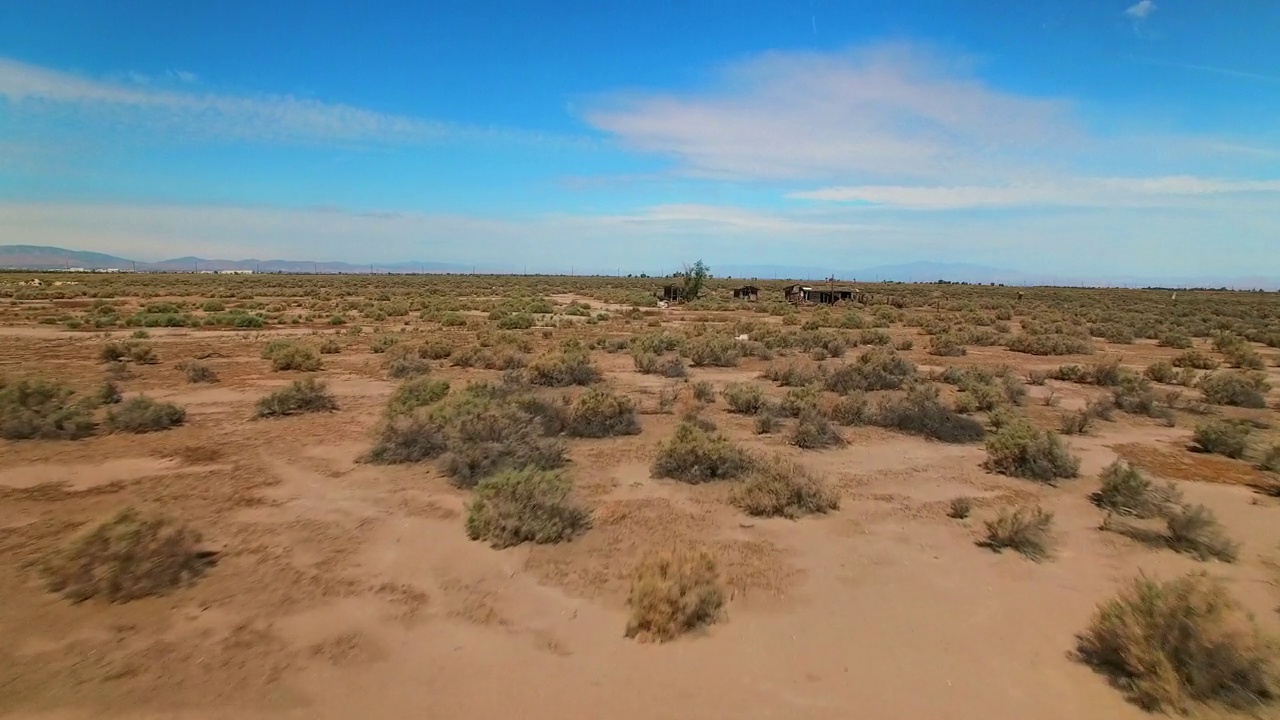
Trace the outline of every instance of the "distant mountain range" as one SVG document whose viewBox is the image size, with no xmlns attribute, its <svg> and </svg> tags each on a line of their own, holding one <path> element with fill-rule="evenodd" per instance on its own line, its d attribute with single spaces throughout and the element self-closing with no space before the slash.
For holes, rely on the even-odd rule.
<svg viewBox="0 0 1280 720">
<path fill-rule="evenodd" d="M 858 269 L 836 269 L 800 266 L 764 265 L 715 265 L 712 269 L 717 277 L 820 280 L 832 276 L 844 281 L 963 282 L 983 284 L 1124 287 L 1187 287 L 1280 290 L 1280 278 L 1259 276 L 1247 277 L 1205 276 L 1171 277 L 1117 276 L 1071 276 L 1025 272 L 974 264 L 923 261 Z M 0 268 L 33 270 L 110 269 L 155 272 L 238 271 L 330 274 L 511 272 L 513 269 L 438 262 L 404 262 L 371 265 L 340 262 L 320 262 L 289 260 L 228 260 L 185 257 L 155 262 L 136 261 L 107 254 L 44 246 L 0 245 Z"/>
</svg>

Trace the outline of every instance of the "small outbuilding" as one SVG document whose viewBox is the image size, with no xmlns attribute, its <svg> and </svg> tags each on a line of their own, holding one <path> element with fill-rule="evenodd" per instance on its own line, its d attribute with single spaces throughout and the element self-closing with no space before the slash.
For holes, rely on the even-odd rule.
<svg viewBox="0 0 1280 720">
<path fill-rule="evenodd" d="M 733 298 L 735 299 L 751 301 L 758 301 L 760 289 L 752 285 L 746 285 L 732 290 Z"/>
<path fill-rule="evenodd" d="M 661 299 L 667 302 L 680 302 L 684 300 L 684 289 L 683 285 L 670 284 L 663 286 L 660 296 Z"/>
</svg>

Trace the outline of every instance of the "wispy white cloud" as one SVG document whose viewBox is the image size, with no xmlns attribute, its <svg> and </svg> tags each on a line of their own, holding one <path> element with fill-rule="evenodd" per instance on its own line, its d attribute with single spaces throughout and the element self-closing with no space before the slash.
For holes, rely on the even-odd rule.
<svg viewBox="0 0 1280 720">
<path fill-rule="evenodd" d="M 192 72 L 178 69 L 171 69 L 166 72 L 166 76 L 170 78 L 175 79 L 181 82 L 191 84 L 199 81 L 198 75 Z"/>
<path fill-rule="evenodd" d="M 832 55 L 812 53 L 771 53 L 725 68 L 717 86 L 697 93 L 628 93 L 599 99 L 584 115 L 590 125 L 616 136 L 628 148 L 675 157 L 685 171 L 695 175 L 756 178 L 850 177 L 879 178 L 997 177 L 1026 158 L 1079 136 L 1068 102 L 1059 99 L 1030 97 L 1002 92 L 971 76 L 971 62 L 907 44 L 888 44 Z"/>
<path fill-rule="evenodd" d="M 1042 183 L 994 186 L 843 186 L 791 193 L 792 198 L 824 201 L 868 203 L 873 205 L 916 210 L 942 210 L 1025 206 L 1124 207 L 1148 207 L 1181 203 L 1193 198 L 1212 196 L 1250 194 L 1273 194 L 1272 202 L 1280 200 L 1280 181 L 1229 180 L 1186 176 L 1167 176 L 1147 178 L 1097 178 L 1065 179 Z"/>
<path fill-rule="evenodd" d="M 0 97 L 10 102 L 12 111 L 25 113 L 36 124 L 47 118 L 65 119 L 68 115 L 97 122 L 113 130 L 132 129 L 146 133 L 161 132 L 178 139 L 229 139 L 247 141 L 323 143 L 328 142 L 399 144 L 466 139 L 526 142 L 570 142 L 584 145 L 578 140 L 510 129 L 479 128 L 366 109 L 342 103 L 330 103 L 284 95 L 243 96 L 158 87 L 149 77 L 132 72 L 129 82 L 102 81 L 0 57 Z M 194 73 L 174 69 L 167 76 L 189 86 L 199 80 Z"/>
<path fill-rule="evenodd" d="M 1162 60 L 1150 58 L 1136 58 L 1137 62 L 1149 65 L 1211 73 L 1224 76 L 1275 83 L 1280 83 L 1280 76 L 1270 75 L 1254 72 L 1199 64 Z"/>
<path fill-rule="evenodd" d="M 1125 15 L 1136 20 L 1144 19 L 1148 17 L 1157 10 L 1157 6 L 1154 0 L 1141 0 L 1133 5 L 1128 7 L 1124 12 Z"/>
</svg>

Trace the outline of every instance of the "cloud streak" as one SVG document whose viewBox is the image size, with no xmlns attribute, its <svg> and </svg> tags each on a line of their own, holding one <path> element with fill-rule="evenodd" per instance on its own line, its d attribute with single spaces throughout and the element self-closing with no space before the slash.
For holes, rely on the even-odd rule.
<svg viewBox="0 0 1280 720">
<path fill-rule="evenodd" d="M 591 126 L 617 137 L 626 148 L 674 157 L 684 172 L 701 176 L 759 179 L 834 177 L 909 179 L 952 177 L 995 177 L 1025 163 L 1027 157 L 1080 137 L 1067 102 L 1058 99 L 1028 97 L 1001 92 L 972 77 L 966 59 L 948 58 L 914 45 L 889 44 L 833 55 L 810 53 L 771 53 L 724 68 L 718 87 L 699 93 L 629 93 L 600 98 L 584 117 Z"/>
<path fill-rule="evenodd" d="M 790 193 L 790 198 L 836 202 L 854 202 L 901 209 L 934 211 L 977 208 L 1024 207 L 1152 207 L 1182 203 L 1189 199 L 1228 195 L 1255 194 L 1269 195 L 1273 201 L 1280 199 L 1280 181 L 1256 181 L 1211 179 L 1188 176 L 1167 176 L 1148 178 L 1099 178 L 1065 179 L 1052 182 L 999 186 L 843 186 Z"/>
<path fill-rule="evenodd" d="M 1158 8 L 1154 0 L 1138 0 L 1140 1 L 1127 8 L 1124 12 L 1126 16 L 1135 20 L 1142 20 L 1148 17 L 1155 12 Z"/>
<path fill-rule="evenodd" d="M 23 113 L 35 124 L 68 119 L 94 122 L 114 130 L 128 128 L 148 133 L 163 132 L 169 137 L 199 140 L 227 140 L 257 142 L 411 144 L 450 140 L 492 140 L 535 143 L 580 141 L 530 132 L 459 125 L 366 109 L 342 103 L 330 103 L 284 95 L 244 96 L 158 88 L 147 79 L 128 84 L 97 80 L 0 57 L 0 97 L 17 113 Z M 198 82 L 196 74 L 174 69 L 167 76 L 187 86 Z"/>
</svg>

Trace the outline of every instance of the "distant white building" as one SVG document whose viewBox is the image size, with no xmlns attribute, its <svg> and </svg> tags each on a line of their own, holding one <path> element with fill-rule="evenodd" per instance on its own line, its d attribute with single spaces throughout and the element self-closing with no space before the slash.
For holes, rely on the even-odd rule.
<svg viewBox="0 0 1280 720">
<path fill-rule="evenodd" d="M 220 274 L 226 274 L 241 275 L 254 274 L 254 270 L 222 270 L 217 272 Z"/>
</svg>

